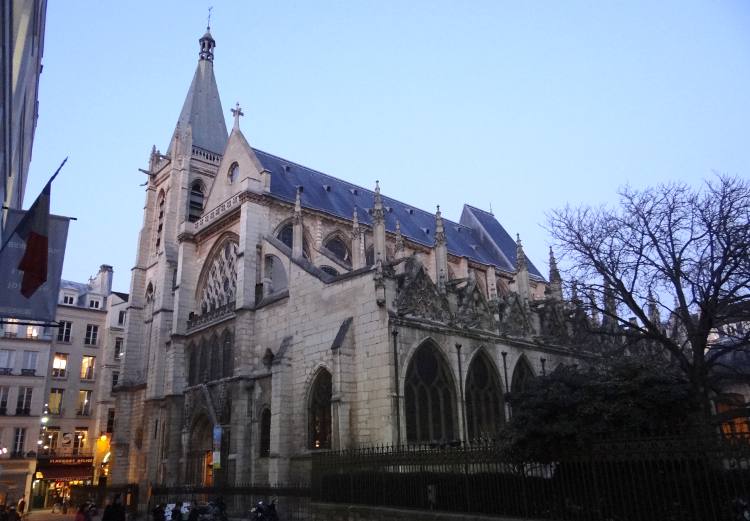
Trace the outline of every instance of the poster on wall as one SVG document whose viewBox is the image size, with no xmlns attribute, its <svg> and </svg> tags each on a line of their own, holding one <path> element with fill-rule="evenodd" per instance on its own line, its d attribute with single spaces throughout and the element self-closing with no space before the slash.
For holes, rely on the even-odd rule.
<svg viewBox="0 0 750 521">
<path fill-rule="evenodd" d="M 213 426 L 213 454 L 212 459 L 213 469 L 217 470 L 221 468 L 220 457 L 222 433 L 222 426 Z"/>
</svg>

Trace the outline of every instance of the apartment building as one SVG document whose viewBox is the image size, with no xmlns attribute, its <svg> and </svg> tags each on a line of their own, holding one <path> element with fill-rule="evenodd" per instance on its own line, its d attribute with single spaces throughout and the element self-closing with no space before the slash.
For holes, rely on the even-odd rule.
<svg viewBox="0 0 750 521">
<path fill-rule="evenodd" d="M 4 324 L 0 338 L 0 503 L 17 501 L 23 494 L 31 507 L 46 507 L 68 494 L 70 485 L 95 483 L 95 474 L 107 475 L 109 435 L 112 431 L 114 419 L 111 390 L 118 380 L 118 363 L 121 356 L 127 294 L 111 292 L 113 272 L 111 266 L 102 265 L 97 274 L 84 283 L 61 280 L 56 318 L 58 328 L 18 323 Z"/>
</svg>

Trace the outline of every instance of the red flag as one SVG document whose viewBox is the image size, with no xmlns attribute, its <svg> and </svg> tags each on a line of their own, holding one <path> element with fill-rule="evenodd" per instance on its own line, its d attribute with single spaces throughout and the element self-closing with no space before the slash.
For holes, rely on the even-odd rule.
<svg viewBox="0 0 750 521">
<path fill-rule="evenodd" d="M 43 190 L 11 233 L 0 251 L 5 247 L 12 235 L 16 234 L 26 242 L 26 248 L 24 254 L 17 268 L 24 272 L 21 287 L 21 294 L 28 299 L 47 281 L 49 251 L 48 246 L 50 211 L 50 202 L 51 184 L 68 158 L 66 158 L 45 186 Z"/>
<path fill-rule="evenodd" d="M 25 252 L 17 268 L 24 272 L 21 287 L 21 294 L 28 299 L 47 280 L 48 258 L 48 242 L 50 193 L 51 185 L 49 181 L 43 190 L 18 224 L 14 232 L 27 243 Z"/>
</svg>

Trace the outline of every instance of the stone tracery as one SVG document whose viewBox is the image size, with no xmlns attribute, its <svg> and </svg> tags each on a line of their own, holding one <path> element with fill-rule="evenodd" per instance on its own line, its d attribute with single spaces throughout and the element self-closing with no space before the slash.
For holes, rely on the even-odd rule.
<svg viewBox="0 0 750 521">
<path fill-rule="evenodd" d="M 215 253 L 206 265 L 208 270 L 204 278 L 199 300 L 201 313 L 208 313 L 235 301 L 236 294 L 238 243 L 232 240 L 227 240 Z"/>
</svg>

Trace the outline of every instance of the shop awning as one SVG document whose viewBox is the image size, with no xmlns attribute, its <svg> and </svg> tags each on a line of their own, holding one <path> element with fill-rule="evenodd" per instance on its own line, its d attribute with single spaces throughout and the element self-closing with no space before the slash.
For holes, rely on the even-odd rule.
<svg viewBox="0 0 750 521">
<path fill-rule="evenodd" d="M 43 468 L 37 468 L 37 472 L 42 472 L 42 479 L 49 480 L 59 480 L 63 481 L 70 480 L 78 480 L 93 479 L 93 467 L 88 466 L 66 465 L 58 465 L 58 466 Z"/>
</svg>

